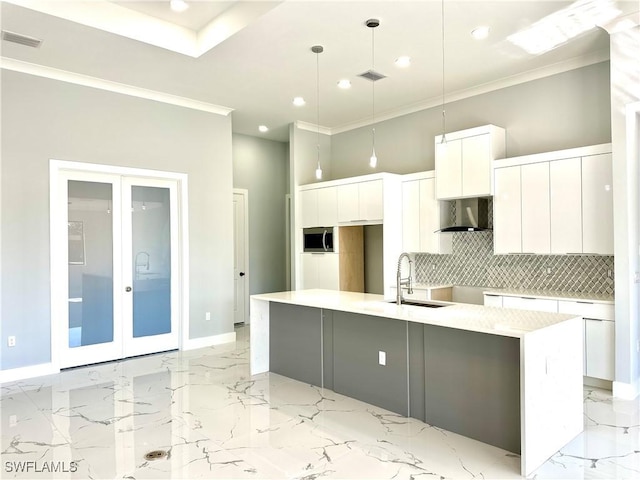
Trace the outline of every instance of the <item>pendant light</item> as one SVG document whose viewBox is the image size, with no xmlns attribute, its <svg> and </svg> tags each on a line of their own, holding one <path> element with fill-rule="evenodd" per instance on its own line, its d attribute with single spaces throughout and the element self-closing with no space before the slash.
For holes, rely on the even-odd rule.
<svg viewBox="0 0 640 480">
<path fill-rule="evenodd" d="M 376 168 L 377 164 L 377 158 L 375 150 L 375 79 L 372 83 L 372 154 L 369 160 L 369 164 L 371 168 Z M 375 72 L 375 28 L 379 26 L 380 22 L 378 19 L 370 19 L 365 22 L 366 26 L 371 29 L 372 35 L 372 51 L 371 72 Z"/>
<path fill-rule="evenodd" d="M 442 114 L 442 135 L 440 144 L 445 146 L 446 142 L 446 138 L 445 134 L 446 130 L 446 123 L 445 100 L 445 25 L 444 4 L 444 0 L 441 0 L 441 31 L 442 39 L 441 37 L 442 57 L 442 102 L 441 106 Z"/>
<path fill-rule="evenodd" d="M 319 54 L 323 52 L 323 46 L 319 45 L 311 46 L 311 51 L 316 54 L 316 74 L 317 92 L 316 90 L 317 98 L 316 96 L 317 104 L 317 117 L 316 121 L 317 127 L 317 166 L 315 174 L 317 180 L 322 180 L 322 171 L 320 161 L 320 102 L 319 85 L 320 81 L 319 72 Z"/>
</svg>

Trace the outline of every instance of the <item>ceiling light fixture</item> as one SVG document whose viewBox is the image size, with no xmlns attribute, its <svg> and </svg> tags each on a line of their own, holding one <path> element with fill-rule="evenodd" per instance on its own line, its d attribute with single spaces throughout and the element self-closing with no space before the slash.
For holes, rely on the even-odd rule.
<svg viewBox="0 0 640 480">
<path fill-rule="evenodd" d="M 372 150 L 372 154 L 369 160 L 369 164 L 371 168 L 376 168 L 377 164 L 377 158 L 375 150 L 375 81 L 372 81 Z M 375 38 L 374 31 L 375 33 L 375 28 L 379 26 L 380 22 L 378 19 L 370 19 L 365 22 L 366 26 L 371 29 L 372 35 L 372 66 L 370 72 L 375 72 Z"/>
<path fill-rule="evenodd" d="M 319 45 L 314 45 L 316 46 L 311 47 L 311 51 L 316 54 L 316 77 L 317 91 L 316 89 L 317 97 L 316 96 L 317 104 L 317 149 L 317 167 L 315 173 L 316 179 L 321 181 L 322 177 L 322 172 L 320 160 L 320 93 L 320 89 L 319 87 L 320 81 L 319 54 L 323 52 L 323 46 Z"/>
<path fill-rule="evenodd" d="M 337 84 L 339 88 L 344 89 L 348 89 L 351 87 L 351 83 L 350 80 L 346 79 L 339 80 Z"/>
<path fill-rule="evenodd" d="M 442 103 L 441 107 L 442 111 L 442 135 L 440 144 L 445 146 L 446 142 L 446 123 L 445 100 L 445 21 L 444 4 L 444 0 L 441 0 L 441 33 L 442 39 L 441 43 L 442 51 Z"/>
<path fill-rule="evenodd" d="M 471 31 L 471 33 L 472 37 L 477 40 L 480 40 L 485 39 L 489 36 L 490 28 L 486 26 L 480 26 L 475 28 Z"/>
<path fill-rule="evenodd" d="M 306 103 L 303 97 L 294 97 L 293 102 L 294 105 L 297 106 L 302 106 Z"/>
<path fill-rule="evenodd" d="M 411 58 L 408 56 L 402 56 L 397 58 L 394 63 L 397 67 L 401 68 L 405 68 L 410 66 L 411 62 Z"/>
<path fill-rule="evenodd" d="M 187 2 L 183 0 L 171 0 L 170 3 L 170 8 L 174 11 L 179 13 L 183 12 L 189 8 L 189 4 L 187 4 Z"/>
<path fill-rule="evenodd" d="M 269 128 L 265 125 L 260 125 L 258 128 L 259 131 L 263 133 L 265 133 L 269 131 Z"/>
</svg>

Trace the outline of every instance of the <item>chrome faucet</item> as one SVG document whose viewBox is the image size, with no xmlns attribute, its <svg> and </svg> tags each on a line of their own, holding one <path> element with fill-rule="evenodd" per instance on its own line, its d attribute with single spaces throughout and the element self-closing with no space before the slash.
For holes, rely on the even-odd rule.
<svg viewBox="0 0 640 480">
<path fill-rule="evenodd" d="M 408 253 L 405 252 L 400 254 L 398 261 L 397 268 L 397 296 L 396 301 L 397 305 L 401 305 L 403 300 L 402 295 L 402 286 L 406 285 L 408 287 L 407 292 L 409 294 L 413 294 L 412 283 L 412 261 Z M 405 279 L 401 278 L 401 266 L 403 258 L 407 258 L 409 265 L 409 275 Z"/>
</svg>

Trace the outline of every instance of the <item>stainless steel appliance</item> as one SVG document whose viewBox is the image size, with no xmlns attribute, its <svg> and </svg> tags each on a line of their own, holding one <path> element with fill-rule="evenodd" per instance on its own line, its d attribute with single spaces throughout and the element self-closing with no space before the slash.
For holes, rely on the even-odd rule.
<svg viewBox="0 0 640 480">
<path fill-rule="evenodd" d="M 312 228 L 303 228 L 303 252 L 334 252 L 334 242 L 333 227 L 314 227 Z"/>
</svg>

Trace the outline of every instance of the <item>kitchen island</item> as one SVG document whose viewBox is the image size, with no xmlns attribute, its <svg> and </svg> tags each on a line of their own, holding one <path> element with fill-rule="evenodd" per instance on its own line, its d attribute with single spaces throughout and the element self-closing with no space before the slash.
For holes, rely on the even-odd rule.
<svg viewBox="0 0 640 480">
<path fill-rule="evenodd" d="M 379 295 L 321 290 L 305 290 L 251 296 L 251 373 L 273 372 L 343 394 L 475 439 L 521 455 L 521 474 L 528 475 L 583 430 L 582 373 L 582 319 L 578 316 L 438 302 L 436 308 L 389 303 Z"/>
</svg>

